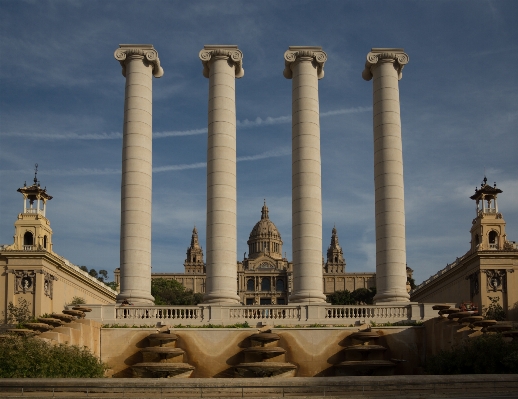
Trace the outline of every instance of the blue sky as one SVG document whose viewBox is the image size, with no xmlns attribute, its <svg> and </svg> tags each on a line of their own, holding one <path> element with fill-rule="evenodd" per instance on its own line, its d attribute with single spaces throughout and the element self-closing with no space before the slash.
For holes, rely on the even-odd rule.
<svg viewBox="0 0 518 399">
<path fill-rule="evenodd" d="M 0 12 L 0 243 L 12 244 L 13 224 L 22 208 L 22 198 L 15 190 L 34 177 L 33 164 L 39 163 L 38 178 L 54 198 L 48 205 L 55 251 L 74 263 L 112 272 L 119 264 L 120 177 L 124 82 L 120 66 L 112 55 L 119 43 L 152 43 L 158 51 L 165 75 L 153 81 L 153 272 L 181 272 L 193 225 L 197 225 L 203 247 L 205 242 L 206 178 L 205 174 L 208 80 L 203 77 L 198 53 L 205 44 L 237 44 L 244 54 L 245 76 L 236 82 L 238 133 L 238 257 L 241 261 L 250 231 L 259 218 L 264 197 L 284 242 L 284 249 L 291 258 L 291 82 L 283 77 L 283 54 L 290 45 L 321 45 L 328 55 L 324 78 L 319 83 L 321 126 L 324 253 L 330 241 L 332 226 L 336 225 L 349 272 L 375 271 L 372 117 L 372 83 L 360 78 L 370 47 L 403 47 L 411 59 L 400 82 L 400 93 L 404 157 L 408 265 L 414 269 L 416 282 L 420 282 L 468 250 L 475 205 L 469 197 L 485 175 L 503 190 L 498 203 L 507 225 L 508 240 L 518 240 L 518 73 L 518 1 L 302 1 L 0 1 Z"/>
</svg>

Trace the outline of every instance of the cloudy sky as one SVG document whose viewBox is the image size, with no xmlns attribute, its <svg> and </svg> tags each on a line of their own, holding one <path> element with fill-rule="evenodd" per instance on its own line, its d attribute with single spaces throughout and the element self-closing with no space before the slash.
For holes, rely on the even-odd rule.
<svg viewBox="0 0 518 399">
<path fill-rule="evenodd" d="M 241 260 L 250 231 L 259 218 L 264 198 L 284 241 L 284 249 L 291 260 L 291 82 L 283 77 L 283 54 L 290 45 L 321 45 L 328 55 L 324 77 L 319 83 L 322 155 L 324 252 L 329 244 L 332 226 L 336 225 L 349 272 L 375 271 L 372 118 L 372 83 L 360 78 L 370 47 L 403 47 L 411 59 L 400 82 L 400 94 L 404 155 L 408 265 L 414 269 L 416 282 L 422 281 L 468 250 L 475 205 L 469 197 L 485 175 L 503 191 L 498 203 L 507 223 L 508 240 L 518 240 L 518 73 L 518 1 L 289 1 L 0 1 L 0 243 L 12 244 L 13 224 L 23 205 L 17 189 L 34 178 L 33 164 L 39 163 L 38 178 L 54 198 L 48 205 L 55 251 L 75 264 L 113 271 L 119 264 L 120 179 L 124 82 L 119 64 L 112 55 L 119 43 L 152 43 L 158 51 L 165 75 L 153 81 L 153 272 L 181 272 L 193 225 L 197 225 L 203 247 L 205 240 L 206 178 L 206 137 L 208 80 L 203 77 L 198 53 L 205 44 L 237 44 L 244 54 L 245 76 L 236 82 L 238 130 L 238 253 Z"/>
</svg>

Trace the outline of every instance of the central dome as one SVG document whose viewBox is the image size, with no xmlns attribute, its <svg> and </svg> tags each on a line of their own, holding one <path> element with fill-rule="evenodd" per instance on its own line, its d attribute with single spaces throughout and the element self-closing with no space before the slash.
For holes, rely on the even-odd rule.
<svg viewBox="0 0 518 399">
<path fill-rule="evenodd" d="M 249 257 L 257 257 L 261 255 L 266 254 L 276 259 L 282 259 L 282 241 L 280 233 L 274 223 L 269 219 L 268 208 L 264 202 L 261 214 L 261 219 L 254 227 L 251 232 L 247 243 L 249 247 Z"/>
</svg>

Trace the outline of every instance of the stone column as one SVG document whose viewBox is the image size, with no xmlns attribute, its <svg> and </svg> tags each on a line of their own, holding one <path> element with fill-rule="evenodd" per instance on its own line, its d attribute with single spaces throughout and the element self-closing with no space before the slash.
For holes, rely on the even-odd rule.
<svg viewBox="0 0 518 399">
<path fill-rule="evenodd" d="M 319 47 L 290 46 L 284 55 L 285 63 L 284 76 L 288 79 L 292 79 L 292 238 L 293 260 L 293 290 L 288 302 L 295 303 L 317 303 L 325 302 L 326 297 L 323 293 L 322 250 L 322 215 L 321 192 L 321 168 L 318 82 L 324 75 L 323 67 L 328 55 Z"/>
<path fill-rule="evenodd" d="M 226 303 L 231 304 L 240 303 L 237 291 L 237 214 L 236 149 L 236 117 L 235 94 L 235 79 L 243 77 L 242 59 L 244 54 L 234 45 L 207 45 L 198 53 L 203 65 L 203 75 L 209 79 L 207 171 L 207 192 L 206 271 L 207 281 L 204 303 Z"/>
<path fill-rule="evenodd" d="M 163 73 L 157 52 L 152 45 L 120 45 L 114 55 L 122 67 L 122 74 L 126 77 L 124 113 L 122 161 L 121 208 L 120 266 L 120 292 L 117 298 L 118 303 L 126 300 L 134 304 L 153 304 L 154 300 L 151 294 L 151 234 L 152 184 L 152 76 L 161 77 Z"/>
<path fill-rule="evenodd" d="M 409 302 L 409 295 L 406 289 L 406 257 L 404 191 L 401 125 L 398 83 L 402 76 L 402 70 L 409 60 L 408 55 L 404 53 L 403 49 L 373 48 L 367 56 L 367 61 L 362 75 L 365 80 L 373 80 L 373 111 L 374 157 L 375 206 L 376 240 L 376 283 L 377 293 L 374 299 L 376 303 L 385 302 Z"/>
</svg>

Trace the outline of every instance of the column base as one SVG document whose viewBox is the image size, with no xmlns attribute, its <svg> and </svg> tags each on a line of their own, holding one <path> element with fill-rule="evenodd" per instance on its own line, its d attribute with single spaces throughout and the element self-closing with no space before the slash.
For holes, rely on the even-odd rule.
<svg viewBox="0 0 518 399">
<path fill-rule="evenodd" d="M 233 293 L 223 292 L 211 292 L 213 293 L 208 293 L 204 295 L 202 304 L 228 304 L 235 305 L 240 304 L 240 298 L 237 294 Z"/>
<path fill-rule="evenodd" d="M 410 301 L 410 295 L 406 291 L 402 292 L 403 291 L 386 290 L 388 291 L 379 292 L 374 296 L 373 301 L 376 304 L 396 304 L 401 303 L 408 304 Z"/>
<path fill-rule="evenodd" d="M 288 300 L 288 304 L 295 303 L 305 304 L 322 303 L 326 303 L 326 296 L 320 292 L 310 291 L 300 291 L 289 296 Z"/>
<path fill-rule="evenodd" d="M 136 306 L 145 305 L 154 305 L 154 297 L 147 293 L 141 292 L 122 292 L 117 295 L 116 302 L 121 304 L 124 300 L 128 302 L 132 305 L 138 305 Z"/>
</svg>

